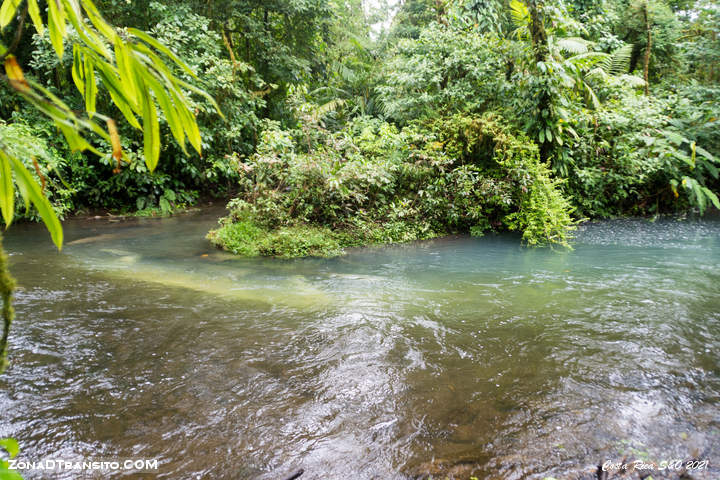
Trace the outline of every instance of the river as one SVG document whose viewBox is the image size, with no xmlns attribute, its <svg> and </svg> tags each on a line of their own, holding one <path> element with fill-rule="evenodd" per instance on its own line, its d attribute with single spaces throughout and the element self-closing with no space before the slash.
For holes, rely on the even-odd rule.
<svg viewBox="0 0 720 480">
<path fill-rule="evenodd" d="M 160 461 L 156 473 L 109 472 L 106 477 L 278 479 L 302 467 L 302 479 L 402 479 L 424 477 L 468 479 L 575 478 L 591 473 L 599 463 L 624 459 L 708 459 L 710 468 L 694 478 L 720 478 L 720 221 L 619 220 L 587 224 L 579 230 L 573 252 L 523 248 L 515 235 L 461 236 L 403 245 L 357 249 L 338 259 L 243 259 L 213 249 L 203 237 L 223 212 L 212 210 L 164 219 L 71 219 L 65 223 L 66 246 L 58 253 L 40 225 L 15 225 L 4 238 L 20 288 L 16 296 L 17 319 L 11 333 L 11 366 L 0 378 L 0 437 L 12 436 L 20 442 L 20 459 L 146 458 Z M 25 478 L 78 478 L 77 472 L 62 472 L 49 477 L 38 471 L 25 471 Z"/>
</svg>

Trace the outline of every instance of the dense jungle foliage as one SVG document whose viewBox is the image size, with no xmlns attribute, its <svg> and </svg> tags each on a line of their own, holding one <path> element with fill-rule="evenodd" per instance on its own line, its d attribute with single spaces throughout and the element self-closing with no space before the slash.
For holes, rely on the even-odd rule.
<svg viewBox="0 0 720 480">
<path fill-rule="evenodd" d="M 586 218 L 697 212 L 719 207 L 720 133 L 720 4 L 707 0 L 407 0 L 397 3 L 325 0 L 101 1 L 96 5 L 124 36 L 131 26 L 149 32 L 187 63 L 197 79 L 178 67 L 172 73 L 212 95 L 226 119 L 221 118 L 206 97 L 188 94 L 202 137 L 202 155 L 173 142 L 173 125 L 160 110 L 161 162 L 153 173 L 144 162 L 143 133 L 124 121 L 106 88 L 98 89 L 96 109 L 117 117 L 124 158 L 119 167 L 109 145 L 94 145 L 100 154 L 73 151 L 51 121 L 26 107 L 7 83 L 0 83 L 0 136 L 4 145 L 27 164 L 60 216 L 90 209 L 165 215 L 205 197 L 230 198 L 230 213 L 208 237 L 218 246 L 242 255 L 323 256 L 338 254 L 347 246 L 416 240 L 454 233 L 517 230 L 528 245 L 569 244 L 576 224 Z M 2 44 L 10 45 L 25 74 L 81 112 L 87 104 L 73 84 L 75 34 L 71 26 L 60 61 L 49 37 L 22 26 L 26 15 L 20 14 L 3 33 Z M 17 210 L 20 218 L 36 218 L 36 210 Z"/>
</svg>

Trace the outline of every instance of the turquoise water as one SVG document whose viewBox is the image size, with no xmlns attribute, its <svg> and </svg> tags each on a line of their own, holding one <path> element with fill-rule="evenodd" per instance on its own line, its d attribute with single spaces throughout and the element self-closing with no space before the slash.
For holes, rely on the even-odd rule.
<svg viewBox="0 0 720 480">
<path fill-rule="evenodd" d="M 704 458 L 711 466 L 695 478 L 719 478 L 720 454 L 720 221 L 612 221 L 582 226 L 573 252 L 521 248 L 517 236 L 454 237 L 415 244 L 354 250 L 339 259 L 241 259 L 213 249 L 203 237 L 222 212 L 209 211 L 167 219 L 73 220 L 66 223 L 66 247 L 58 254 L 39 225 L 14 225 L 4 240 L 21 287 L 16 296 L 17 319 L 12 332 L 11 366 L 0 379 L 0 437 L 13 436 L 20 442 L 22 459 L 157 458 L 160 466 L 155 478 L 276 478 L 303 467 L 303 479 L 493 478 L 580 478 L 605 461 L 619 461 L 626 455 L 653 460 Z M 138 478 L 137 473 L 115 472 L 106 476 Z M 26 478 L 48 478 L 41 473 L 27 471 Z M 77 478 L 68 472 L 51 478 Z"/>
</svg>

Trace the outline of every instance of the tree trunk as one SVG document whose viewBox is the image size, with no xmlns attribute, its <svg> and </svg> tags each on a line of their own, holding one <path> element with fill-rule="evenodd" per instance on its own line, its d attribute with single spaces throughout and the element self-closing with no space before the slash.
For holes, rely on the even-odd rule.
<svg viewBox="0 0 720 480">
<path fill-rule="evenodd" d="M 445 17 L 446 13 L 446 6 L 443 0 L 435 0 L 435 8 L 436 12 L 437 22 L 445 26 L 448 26 L 448 23 Z"/>
<path fill-rule="evenodd" d="M 537 5 L 535 0 L 529 0 L 527 5 L 531 18 L 530 31 L 536 62 L 545 61 L 549 53 L 547 34 Z"/>
<path fill-rule="evenodd" d="M 652 39 L 648 0 L 645 0 L 643 7 L 644 19 L 646 28 L 647 36 L 647 43 L 644 55 L 644 71 L 645 91 L 645 95 L 649 97 L 649 66 L 650 56 L 652 45 Z"/>
<path fill-rule="evenodd" d="M 530 32 L 534 53 L 536 63 L 547 61 L 549 54 L 548 40 L 542 17 L 539 9 L 536 0 L 528 0 L 527 4 L 531 19 Z M 539 122 L 543 123 L 542 111 L 551 109 L 551 99 L 546 89 L 543 89 L 539 95 L 538 102 Z M 552 144 L 547 139 L 539 145 L 540 157 L 542 161 L 548 161 L 552 154 Z"/>
</svg>

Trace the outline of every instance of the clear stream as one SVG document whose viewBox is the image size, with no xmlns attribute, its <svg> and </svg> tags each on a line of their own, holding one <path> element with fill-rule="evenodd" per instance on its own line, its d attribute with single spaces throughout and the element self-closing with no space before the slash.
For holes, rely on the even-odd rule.
<svg viewBox="0 0 720 480">
<path fill-rule="evenodd" d="M 166 219 L 72 220 L 65 223 L 66 247 L 58 254 L 41 225 L 15 225 L 4 240 L 21 287 L 16 296 L 17 319 L 12 332 L 11 367 L 0 378 L 0 436 L 19 439 L 22 460 L 65 459 L 157 458 L 160 466 L 157 475 L 115 472 L 114 477 L 277 479 L 303 467 L 302 479 L 401 479 L 421 477 L 511 479 L 584 477 L 603 461 L 619 461 L 626 455 L 652 460 L 697 458 L 709 460 L 711 468 L 695 478 L 720 478 L 720 221 L 612 221 L 582 226 L 572 253 L 522 248 L 518 236 L 455 237 L 413 244 L 356 250 L 339 259 L 240 259 L 213 249 L 203 237 L 222 212 L 214 210 Z M 26 478 L 77 478 L 77 473 L 49 475 L 28 471 Z"/>
</svg>

